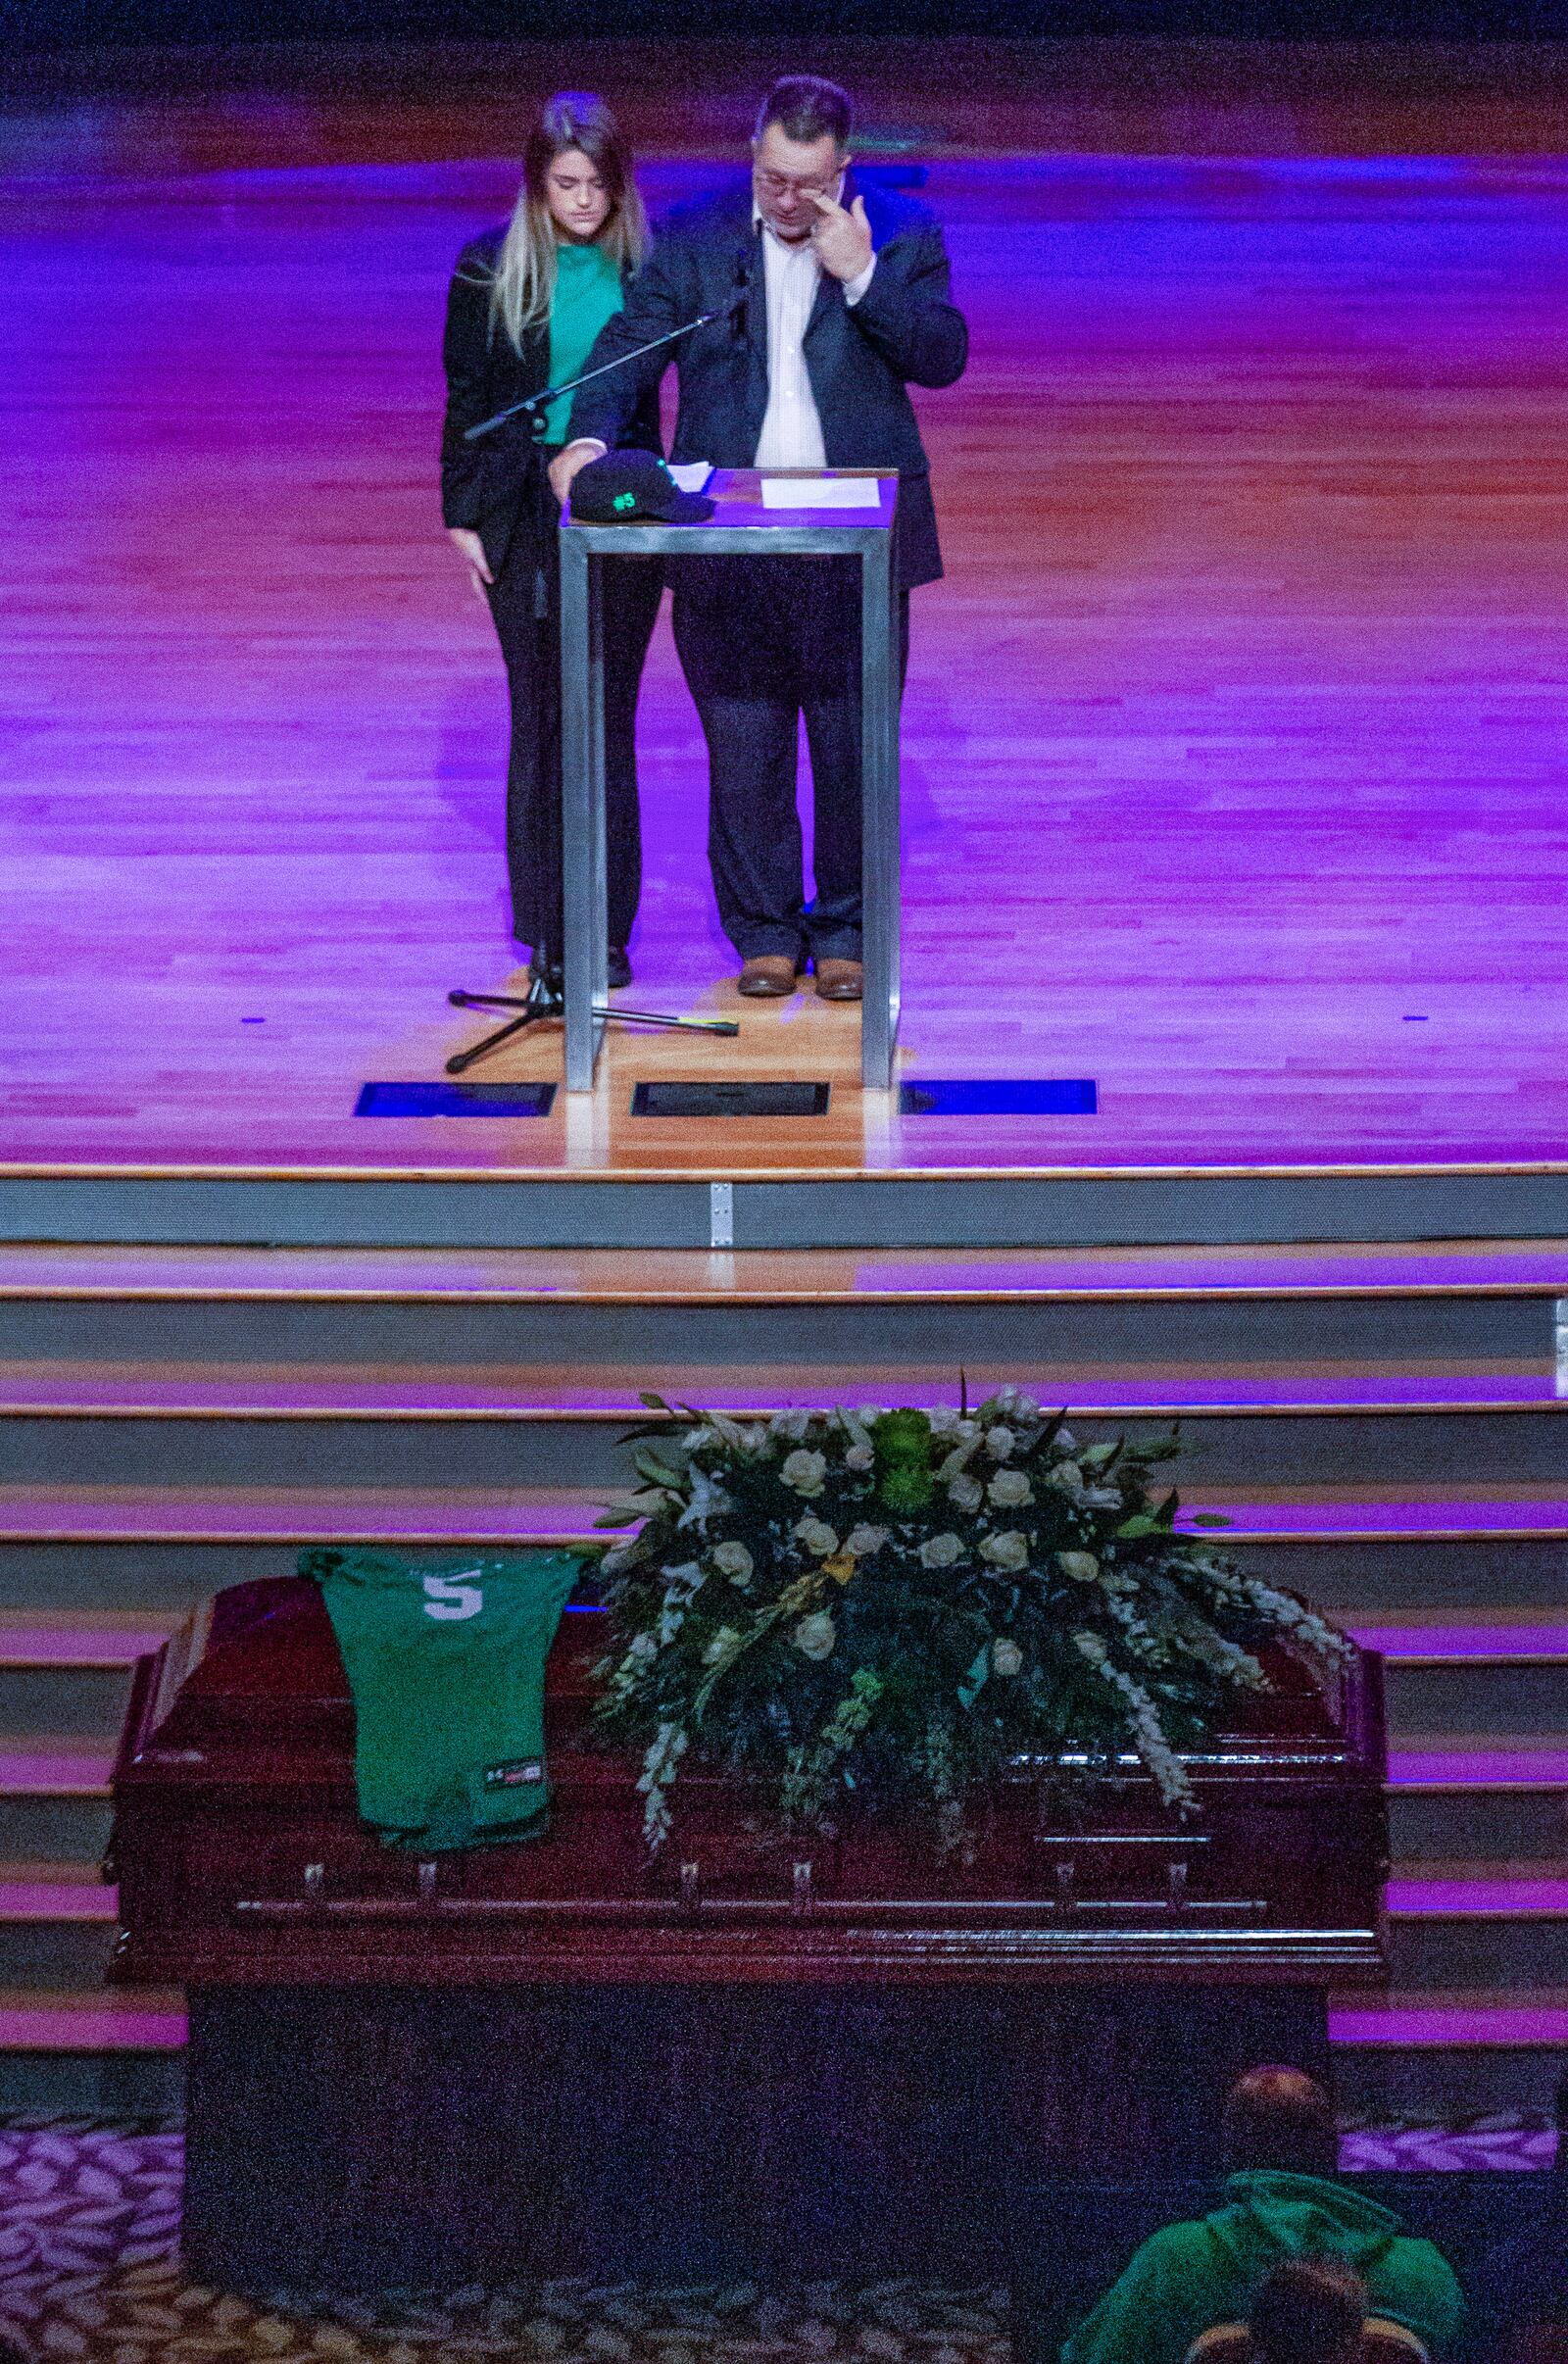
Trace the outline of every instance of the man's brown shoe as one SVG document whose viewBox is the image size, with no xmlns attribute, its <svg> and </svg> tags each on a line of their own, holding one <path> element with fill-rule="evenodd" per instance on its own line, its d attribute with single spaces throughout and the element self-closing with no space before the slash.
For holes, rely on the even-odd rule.
<svg viewBox="0 0 1568 2364">
<path fill-rule="evenodd" d="M 848 959 L 822 958 L 815 961 L 815 990 L 819 999 L 831 1002 L 858 1002 L 862 997 L 862 962 Z"/>
<path fill-rule="evenodd" d="M 738 992 L 750 998 L 786 998 L 796 990 L 796 962 L 788 956 L 760 956 L 746 960 L 738 980 Z"/>
</svg>

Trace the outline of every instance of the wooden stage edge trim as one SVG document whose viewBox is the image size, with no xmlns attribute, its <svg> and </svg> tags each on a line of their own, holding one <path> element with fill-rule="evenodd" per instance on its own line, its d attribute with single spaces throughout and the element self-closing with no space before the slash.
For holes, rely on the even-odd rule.
<svg viewBox="0 0 1568 2364">
<path fill-rule="evenodd" d="M 1075 1182 L 1505 1177 L 1568 1175 L 1568 1159 L 1495 1161 L 1415 1161 L 1069 1165 L 865 1166 L 849 1163 L 801 1166 L 749 1165 L 739 1162 L 661 1167 L 604 1165 L 538 1168 L 432 1166 L 74 1163 L 0 1163 L 0 1182 L 84 1180 L 328 1183 L 434 1183 L 586 1186 L 596 1184 L 700 1185 L 719 1181 L 764 1184 Z"/>
</svg>

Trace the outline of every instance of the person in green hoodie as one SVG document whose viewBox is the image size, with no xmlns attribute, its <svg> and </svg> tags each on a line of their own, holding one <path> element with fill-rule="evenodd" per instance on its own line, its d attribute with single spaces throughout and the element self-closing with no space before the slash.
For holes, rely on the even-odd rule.
<svg viewBox="0 0 1568 2364">
<path fill-rule="evenodd" d="M 1403 2325 L 1416 2335 L 1436 2361 L 1452 2348 L 1462 2321 L 1463 2303 L 1454 2272 L 1434 2245 L 1403 2233 L 1398 2217 L 1337 2175 L 1338 2136 L 1327 2094 L 1313 2080 L 1297 2070 L 1268 2066 L 1250 2070 L 1227 2098 L 1223 2123 L 1226 2150 L 1235 2170 L 1226 2181 L 1226 2204 L 1201 2220 L 1167 2226 L 1145 2241 L 1113 2287 L 1061 2347 L 1061 2364 L 1180 2364 L 1193 2340 L 1216 2323 L 1246 2321 L 1255 2293 L 1273 2267 L 1291 2256 L 1337 2256 L 1352 2267 L 1366 2287 L 1368 2313 Z"/>
</svg>

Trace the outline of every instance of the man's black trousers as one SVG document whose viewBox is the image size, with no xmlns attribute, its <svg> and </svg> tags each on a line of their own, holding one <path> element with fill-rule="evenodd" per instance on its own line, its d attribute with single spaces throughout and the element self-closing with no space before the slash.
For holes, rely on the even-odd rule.
<svg viewBox="0 0 1568 2364">
<path fill-rule="evenodd" d="M 766 956 L 860 959 L 861 937 L 860 643 L 858 560 L 787 556 L 761 559 L 679 559 L 671 563 L 674 637 L 708 743 L 710 766 L 710 854 L 721 924 L 743 960 Z M 815 896 L 807 903 L 797 791 L 798 722 L 804 716 L 812 772 Z M 908 593 L 899 594 L 901 685 L 908 648 Z"/>
</svg>

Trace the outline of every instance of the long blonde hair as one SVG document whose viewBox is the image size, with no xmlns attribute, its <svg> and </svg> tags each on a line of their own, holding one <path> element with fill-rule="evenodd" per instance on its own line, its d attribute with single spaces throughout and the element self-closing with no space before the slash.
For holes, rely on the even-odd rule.
<svg viewBox="0 0 1568 2364">
<path fill-rule="evenodd" d="M 518 350 L 525 331 L 549 320 L 556 286 L 558 230 L 548 203 L 548 173 L 557 157 L 571 150 L 583 153 L 603 179 L 611 209 L 595 240 L 624 274 L 640 266 L 648 236 L 645 212 L 633 178 L 631 155 L 609 106 L 592 93 L 565 91 L 549 98 L 524 146 L 522 183 L 494 270 L 490 305 L 492 330 L 499 328 Z"/>
</svg>

